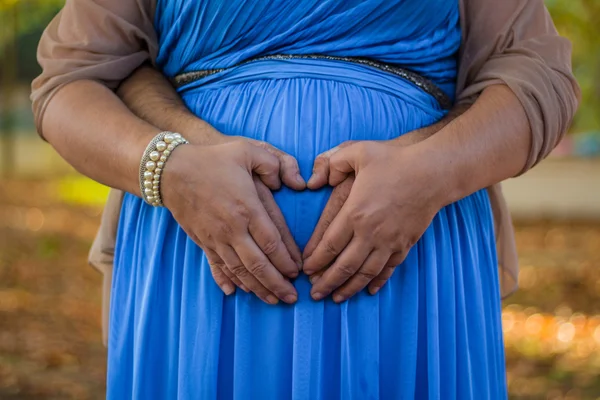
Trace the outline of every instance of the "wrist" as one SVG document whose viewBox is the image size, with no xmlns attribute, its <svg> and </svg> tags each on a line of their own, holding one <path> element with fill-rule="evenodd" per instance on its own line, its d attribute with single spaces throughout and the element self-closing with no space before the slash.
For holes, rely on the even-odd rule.
<svg viewBox="0 0 600 400">
<path fill-rule="evenodd" d="M 192 144 L 203 146 L 208 146 L 222 143 L 227 135 L 224 135 L 209 124 L 196 116 L 190 114 L 180 119 L 170 127 L 171 130 L 179 132 Z"/>
<path fill-rule="evenodd" d="M 464 186 L 464 179 L 461 179 L 462 171 L 464 167 L 457 156 L 453 156 L 443 149 L 436 145 L 435 140 L 419 142 L 410 148 L 411 153 L 414 158 L 414 164 L 422 173 L 422 178 L 428 182 L 432 190 L 431 197 L 440 209 L 461 199 L 469 194 Z"/>
<path fill-rule="evenodd" d="M 140 163 L 139 172 L 139 181 L 142 198 L 149 204 L 156 207 L 163 206 L 162 194 L 165 190 L 162 190 L 163 177 L 165 169 L 172 159 L 171 155 L 174 153 L 179 146 L 189 144 L 187 140 L 178 133 L 168 132 L 161 132 L 153 138 L 147 146 L 144 152 Z"/>
</svg>

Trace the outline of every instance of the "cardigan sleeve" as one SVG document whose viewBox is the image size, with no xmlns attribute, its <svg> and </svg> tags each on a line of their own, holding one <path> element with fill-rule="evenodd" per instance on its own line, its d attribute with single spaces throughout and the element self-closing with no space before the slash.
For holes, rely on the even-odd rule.
<svg viewBox="0 0 600 400">
<path fill-rule="evenodd" d="M 51 22 L 45 30 L 39 44 L 37 54 L 38 61 L 42 68 L 42 73 L 33 81 L 31 97 L 36 128 L 42 137 L 42 122 L 45 110 L 53 95 L 64 85 L 77 80 L 93 80 L 98 81 L 113 89 L 139 66 L 145 62 L 155 60 L 157 50 L 157 41 L 152 22 L 155 4 L 153 0 L 67 0 L 64 7 Z"/>
<path fill-rule="evenodd" d="M 457 102 L 472 102 L 483 89 L 493 84 L 505 84 L 514 92 L 523 106 L 531 127 L 531 146 L 524 173 L 544 158 L 554 149 L 570 126 L 579 103 L 580 91 L 571 69 L 571 44 L 567 39 L 558 35 L 552 20 L 542 0 L 462 0 L 461 5 L 461 22 L 463 33 L 463 41 L 459 58 L 459 74 L 457 84 Z"/>
</svg>

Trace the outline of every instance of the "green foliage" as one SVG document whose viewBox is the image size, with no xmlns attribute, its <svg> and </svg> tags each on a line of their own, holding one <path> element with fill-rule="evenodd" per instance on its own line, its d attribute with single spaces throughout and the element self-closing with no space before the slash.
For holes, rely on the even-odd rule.
<svg viewBox="0 0 600 400">
<path fill-rule="evenodd" d="M 582 102 L 573 127 L 573 131 L 600 131 L 600 0 L 546 0 L 548 8 L 560 33 L 570 39 L 573 45 L 573 66 L 575 74 L 582 89 Z"/>
</svg>

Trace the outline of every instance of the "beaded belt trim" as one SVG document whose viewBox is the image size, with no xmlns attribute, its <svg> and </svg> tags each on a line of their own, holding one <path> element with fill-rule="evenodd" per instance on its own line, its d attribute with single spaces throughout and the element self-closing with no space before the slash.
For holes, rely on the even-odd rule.
<svg viewBox="0 0 600 400">
<path fill-rule="evenodd" d="M 434 83 L 430 80 L 414 72 L 393 64 L 388 64 L 365 58 L 357 57 L 343 57 L 313 54 L 301 55 L 294 55 L 282 54 L 280 55 L 270 55 L 251 58 L 241 62 L 231 67 L 215 69 L 188 72 L 180 74 L 171 79 L 172 83 L 177 89 L 189 83 L 199 80 L 208 76 L 234 68 L 243 65 L 258 61 L 267 60 L 313 59 L 321 59 L 350 62 L 368 66 L 396 75 L 410 82 L 435 98 L 443 109 L 450 110 L 452 103 L 448 95 L 444 92 Z"/>
</svg>

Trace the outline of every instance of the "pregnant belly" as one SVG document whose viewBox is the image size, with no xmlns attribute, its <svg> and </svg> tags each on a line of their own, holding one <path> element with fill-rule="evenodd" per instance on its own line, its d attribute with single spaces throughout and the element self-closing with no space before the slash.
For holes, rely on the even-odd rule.
<svg viewBox="0 0 600 400">
<path fill-rule="evenodd" d="M 428 96 L 395 76 L 398 82 L 397 95 L 391 95 L 387 92 L 343 81 L 308 77 L 293 77 L 284 79 L 266 79 L 237 81 L 233 84 L 204 85 L 182 93 L 185 102 L 194 113 L 224 134 L 237 135 L 265 141 L 292 155 L 298 160 L 302 175 L 306 180 L 310 176 L 314 160 L 317 155 L 343 142 L 350 140 L 384 140 L 391 139 L 418 128 L 429 125 L 440 119 L 443 114 L 438 108 L 424 106 L 419 102 L 414 102 L 414 96 Z M 274 195 L 299 246 L 303 249 L 314 228 L 331 192 L 329 187 L 316 191 L 296 192 L 284 187 Z"/>
</svg>

